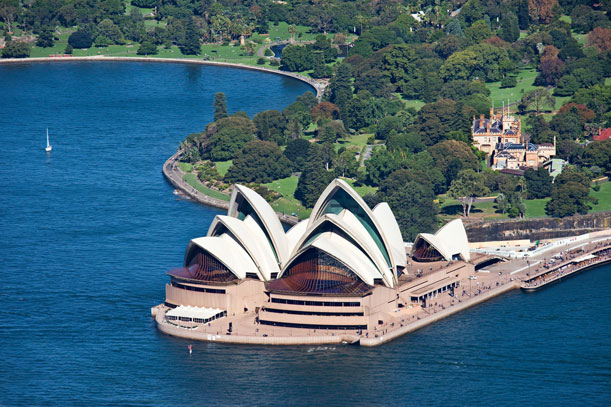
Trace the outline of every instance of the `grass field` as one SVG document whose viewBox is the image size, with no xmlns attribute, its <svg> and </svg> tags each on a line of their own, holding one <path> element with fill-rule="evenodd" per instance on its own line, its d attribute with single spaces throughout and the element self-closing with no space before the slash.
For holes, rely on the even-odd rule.
<svg viewBox="0 0 611 407">
<path fill-rule="evenodd" d="M 368 138 L 373 135 L 370 133 L 363 134 L 359 134 L 350 136 L 345 138 L 339 139 L 335 145 L 335 151 L 339 150 L 339 148 L 343 147 L 348 148 L 352 146 L 356 146 L 360 148 L 367 144 Z"/>
<path fill-rule="evenodd" d="M 232 164 L 232 160 L 226 160 L 228 161 L 223 161 L 215 162 L 216 169 L 219 174 L 220 175 L 224 177 L 226 174 L 229 168 Z"/>
<path fill-rule="evenodd" d="M 183 179 L 191 186 L 200 192 L 211 197 L 226 201 L 230 201 L 230 196 L 219 191 L 214 190 L 207 187 L 201 184 L 198 179 L 196 174 L 188 173 L 183 176 Z"/>
<path fill-rule="evenodd" d="M 179 162 L 179 168 L 184 172 L 188 173 L 192 171 L 193 171 L 193 165 L 189 163 L 181 162 Z"/>
<path fill-rule="evenodd" d="M 276 180 L 270 183 L 264 184 L 269 189 L 279 193 L 286 197 L 293 197 L 295 191 L 297 187 L 298 181 L 298 177 L 294 175 L 282 179 Z"/>
<path fill-rule="evenodd" d="M 494 104 L 495 108 L 502 107 L 503 102 L 516 103 L 522 98 L 523 94 L 534 89 L 533 82 L 537 75 L 535 68 L 522 68 L 516 77 L 517 81 L 517 87 L 501 89 L 501 82 L 496 82 L 488 83 L 487 86 L 490 89 L 491 93 L 490 97 Z M 516 106 L 512 110 L 516 111 Z"/>
<path fill-rule="evenodd" d="M 277 26 L 272 23 L 269 24 L 269 31 L 267 35 L 253 34 L 251 38 L 255 40 L 259 39 L 264 40 L 268 39 L 271 41 L 286 41 L 290 39 L 290 35 L 288 31 L 289 24 L 285 22 L 279 22 Z M 298 25 L 296 26 L 297 32 L 295 39 L 297 42 L 302 41 L 313 41 L 319 33 L 309 33 L 310 28 L 306 26 Z M 334 34 L 326 34 L 327 37 L 331 38 Z"/>
<path fill-rule="evenodd" d="M 592 212 L 611 211 L 611 182 L 607 182 L 600 185 L 600 189 L 598 192 L 594 191 L 591 191 L 591 195 L 598 199 L 598 204 L 593 206 Z"/>
</svg>

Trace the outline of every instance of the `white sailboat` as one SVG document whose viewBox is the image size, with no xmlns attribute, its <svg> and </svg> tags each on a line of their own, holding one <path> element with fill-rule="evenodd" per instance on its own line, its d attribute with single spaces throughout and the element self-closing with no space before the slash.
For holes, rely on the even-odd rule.
<svg viewBox="0 0 611 407">
<path fill-rule="evenodd" d="M 49 138 L 48 127 L 47 129 L 47 145 L 45 149 L 46 152 L 50 152 L 52 151 L 52 147 L 49 142 Z"/>
</svg>

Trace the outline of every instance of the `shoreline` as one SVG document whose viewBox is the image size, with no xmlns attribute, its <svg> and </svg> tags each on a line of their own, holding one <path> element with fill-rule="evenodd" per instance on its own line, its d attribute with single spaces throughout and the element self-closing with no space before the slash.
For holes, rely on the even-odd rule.
<svg viewBox="0 0 611 407">
<path fill-rule="evenodd" d="M 312 87 L 315 92 L 317 98 L 321 99 L 325 89 L 326 85 L 311 78 L 295 73 L 262 67 L 248 65 L 239 63 L 212 61 L 208 61 L 201 59 L 190 59 L 142 57 L 121 57 L 101 55 L 97 56 L 71 57 L 42 57 L 24 58 L 0 59 L 0 65 L 4 64 L 9 65 L 16 64 L 46 62 L 99 62 L 103 61 L 118 62 L 140 62 L 163 63 L 176 63 L 215 66 L 250 70 L 273 74 L 277 74 L 299 80 Z"/>
<path fill-rule="evenodd" d="M 225 201 L 220 199 L 209 196 L 196 190 L 183 179 L 184 174 L 177 165 L 181 152 L 179 151 L 172 155 L 164 164 L 162 168 L 162 172 L 168 183 L 183 194 L 189 199 L 204 205 L 220 209 L 225 209 L 226 211 L 229 207 L 229 201 Z M 276 213 L 281 222 L 288 225 L 295 225 L 299 220 L 297 217 L 282 213 Z"/>
</svg>

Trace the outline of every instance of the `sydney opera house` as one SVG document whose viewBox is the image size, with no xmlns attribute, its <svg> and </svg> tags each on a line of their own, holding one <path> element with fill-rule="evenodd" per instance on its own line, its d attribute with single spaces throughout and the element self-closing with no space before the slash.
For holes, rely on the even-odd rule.
<svg viewBox="0 0 611 407">
<path fill-rule="evenodd" d="M 271 206 L 255 192 L 241 185 L 235 185 L 227 215 L 219 215 L 213 220 L 205 237 L 194 238 L 187 246 L 182 267 L 169 271 L 170 282 L 166 286 L 166 300 L 156 311 L 157 321 L 191 329 L 202 329 L 229 335 L 237 326 L 252 327 L 253 332 L 263 332 L 267 329 L 281 330 L 288 328 L 293 332 L 301 330 L 373 332 L 378 326 L 394 321 L 397 315 L 407 309 L 424 308 L 440 293 L 453 292 L 475 269 L 470 257 L 466 233 L 460 220 L 448 223 L 435 234 L 421 233 L 410 246 L 404 242 L 397 222 L 388 204 L 382 202 L 371 209 L 344 180 L 336 179 L 329 184 L 317 201 L 309 218 L 301 221 L 286 231 Z"/>
</svg>

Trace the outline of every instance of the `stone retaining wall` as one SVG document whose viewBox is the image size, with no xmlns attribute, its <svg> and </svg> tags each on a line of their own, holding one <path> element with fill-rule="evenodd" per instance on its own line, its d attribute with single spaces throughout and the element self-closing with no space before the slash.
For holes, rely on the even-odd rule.
<svg viewBox="0 0 611 407">
<path fill-rule="evenodd" d="M 473 223 L 465 226 L 469 241 L 488 241 L 528 239 L 532 241 L 539 240 L 565 237 L 585 234 L 606 229 L 611 227 L 611 212 L 600 212 L 585 215 L 581 215 L 563 218 L 542 218 L 522 220 L 512 220 L 492 222 Z"/>
</svg>

